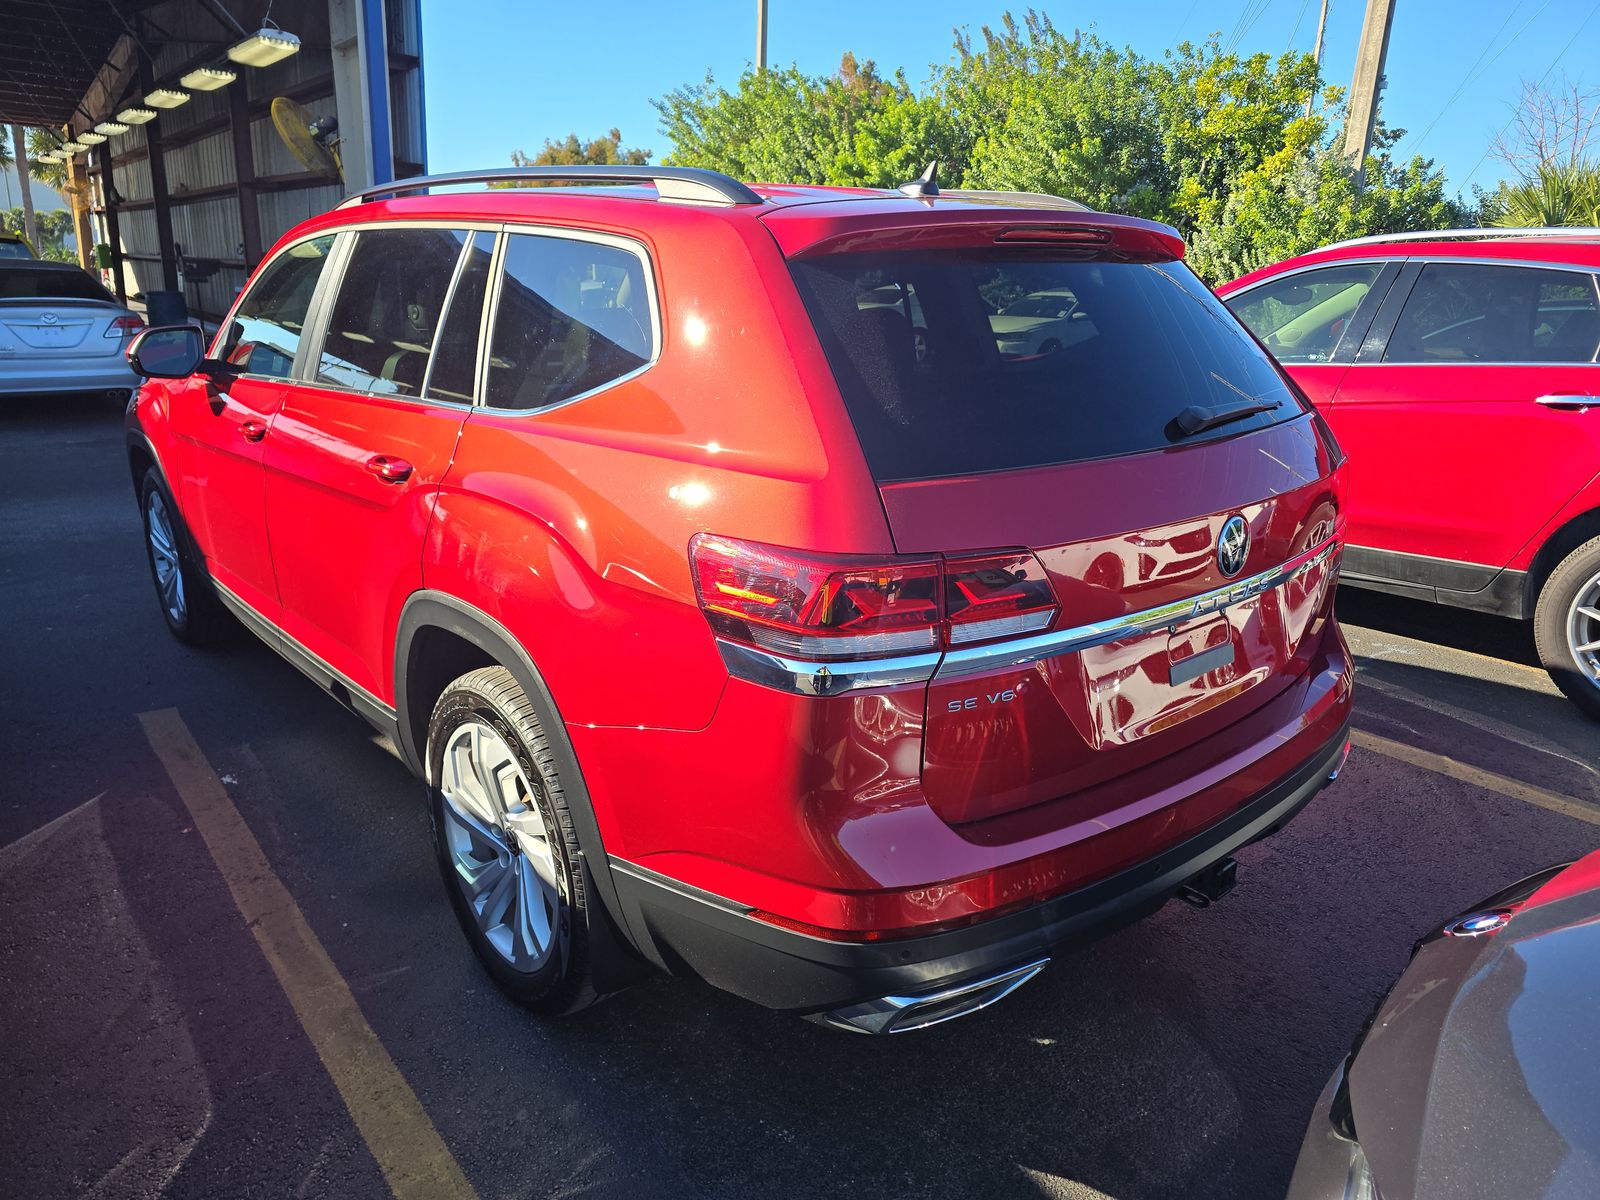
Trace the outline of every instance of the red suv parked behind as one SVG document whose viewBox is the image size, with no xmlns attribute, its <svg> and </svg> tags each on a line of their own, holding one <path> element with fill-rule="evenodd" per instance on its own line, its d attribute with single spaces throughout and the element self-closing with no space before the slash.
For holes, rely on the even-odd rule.
<svg viewBox="0 0 1600 1200">
<path fill-rule="evenodd" d="M 1331 605 L 1342 519 L 1339 452 L 1252 338 L 1186 267 L 1171 229 L 1048 198 L 940 193 L 929 178 L 900 191 L 748 187 L 710 171 L 610 168 L 492 173 L 386 185 L 292 230 L 267 257 L 203 359 L 197 330 L 149 330 L 130 353 L 150 382 L 132 407 L 128 446 L 162 610 L 173 634 L 198 640 L 228 611 L 391 740 L 430 787 L 440 864 L 463 928 L 491 974 L 509 993 L 546 1012 L 567 1012 L 653 966 L 692 973 L 760 1003 L 873 1033 L 919 1027 L 984 1006 L 1035 974 L 1058 943 L 1154 908 L 1184 886 L 1199 900 L 1227 890 L 1235 849 L 1278 828 L 1336 773 L 1346 748 L 1352 669 Z M 613 184 L 414 195 L 430 184 L 500 179 Z"/>
<path fill-rule="evenodd" d="M 1355 464 L 1348 504 L 1350 531 L 1342 582 L 1533 620 L 1539 655 L 1556 683 L 1590 715 L 1600 717 L 1600 323 L 1600 230 L 1450 231 L 1355 239 L 1265 268 L 1218 289 L 1228 305 L 1276 355 L 1328 421 Z"/>
</svg>

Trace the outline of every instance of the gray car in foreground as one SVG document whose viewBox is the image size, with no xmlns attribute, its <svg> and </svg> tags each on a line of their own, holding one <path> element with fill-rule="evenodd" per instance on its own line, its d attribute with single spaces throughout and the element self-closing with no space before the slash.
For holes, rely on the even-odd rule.
<svg viewBox="0 0 1600 1200">
<path fill-rule="evenodd" d="M 1289 1193 L 1289 1200 L 1586 1200 L 1600 1197 L 1600 856 L 1600 852 L 1513 885 L 1418 941 L 1410 964 L 1325 1088 L 1312 1118 Z"/>
<path fill-rule="evenodd" d="M 126 361 L 125 351 L 129 341 L 144 325 L 139 316 L 118 301 L 92 276 L 73 264 L 36 260 L 0 259 L 0 396 L 97 391 L 127 394 L 142 382 Z"/>
</svg>

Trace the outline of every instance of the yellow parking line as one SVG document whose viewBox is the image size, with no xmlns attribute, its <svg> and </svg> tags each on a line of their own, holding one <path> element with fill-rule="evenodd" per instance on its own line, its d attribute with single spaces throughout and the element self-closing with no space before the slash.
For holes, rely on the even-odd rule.
<svg viewBox="0 0 1600 1200">
<path fill-rule="evenodd" d="M 1451 777 L 1475 786 L 1579 820 L 1600 826 L 1600 806 L 1588 803 L 1477 767 L 1462 763 L 1445 756 L 1361 730 L 1351 733 L 1354 745 L 1420 768 Z"/>
<path fill-rule="evenodd" d="M 230 891 L 395 1196 L 401 1200 L 476 1200 L 476 1194 L 409 1085 L 363 1016 L 355 998 L 283 883 L 274 873 L 259 844 L 174 708 L 139 715 L 148 739 L 190 813 Z"/>
</svg>

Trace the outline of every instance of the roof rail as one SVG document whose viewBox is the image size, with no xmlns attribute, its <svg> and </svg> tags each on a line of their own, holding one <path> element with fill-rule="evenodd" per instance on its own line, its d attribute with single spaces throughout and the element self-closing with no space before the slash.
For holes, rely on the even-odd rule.
<svg viewBox="0 0 1600 1200">
<path fill-rule="evenodd" d="M 352 192 L 335 207 L 341 209 L 381 197 L 425 190 L 433 187 L 469 184 L 514 184 L 526 182 L 653 183 L 662 201 L 722 205 L 762 204 L 764 199 L 749 187 L 719 172 L 700 168 L 620 165 L 616 166 L 520 167 L 409 177 Z"/>
<path fill-rule="evenodd" d="M 1369 235 L 1341 241 L 1319 248 L 1325 250 L 1357 246 L 1412 241 L 1466 240 L 1492 240 L 1530 238 L 1567 238 L 1590 239 L 1600 238 L 1600 226 L 1574 226 L 1570 227 L 1529 227 L 1475 228 L 1415 231 L 1387 234 Z"/>
<path fill-rule="evenodd" d="M 1025 204 L 1032 207 L 1066 209 L 1076 211 L 1093 211 L 1089 206 L 1072 199 L 1044 193 L 1001 190 L 943 189 L 942 196 L 976 200 Z"/>
</svg>

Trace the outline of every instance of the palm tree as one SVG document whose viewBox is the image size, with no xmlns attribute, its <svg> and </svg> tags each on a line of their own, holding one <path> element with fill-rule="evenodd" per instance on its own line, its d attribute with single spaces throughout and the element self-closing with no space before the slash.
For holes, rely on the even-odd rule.
<svg viewBox="0 0 1600 1200">
<path fill-rule="evenodd" d="M 1505 189 L 1499 198 L 1503 208 L 1494 223 L 1500 227 L 1587 226 L 1600 225 L 1600 164 L 1571 163 L 1565 164 L 1548 163 L 1538 167 L 1533 176 Z"/>
<path fill-rule="evenodd" d="M 0 137 L 0 172 L 6 172 L 13 164 L 13 154 L 8 144 L 9 138 Z M 6 209 L 10 208 L 9 176 L 6 176 Z"/>
</svg>

